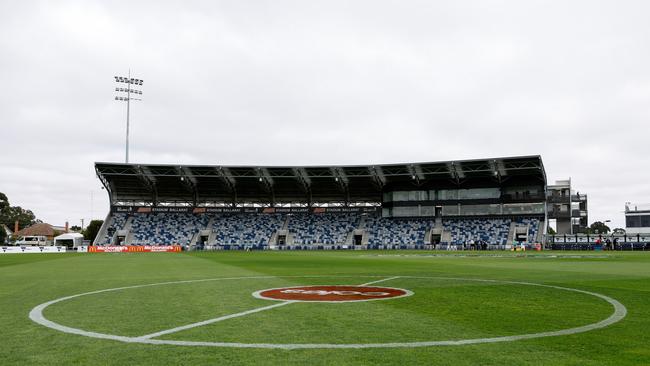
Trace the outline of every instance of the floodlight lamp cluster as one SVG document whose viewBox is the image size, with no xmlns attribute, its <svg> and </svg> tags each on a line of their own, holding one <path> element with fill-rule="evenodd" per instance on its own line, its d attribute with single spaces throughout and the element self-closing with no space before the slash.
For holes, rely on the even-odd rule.
<svg viewBox="0 0 650 366">
<path fill-rule="evenodd" d="M 142 85 L 143 85 L 143 81 L 142 79 L 130 78 L 128 77 L 114 76 L 116 82 L 120 82 L 129 84 Z"/>
<path fill-rule="evenodd" d="M 118 92 L 126 92 L 134 94 L 142 94 L 142 91 L 133 89 L 123 88 L 115 88 L 115 91 Z"/>
<path fill-rule="evenodd" d="M 141 90 L 133 89 L 132 90 L 131 85 L 143 85 L 143 80 L 141 79 L 132 78 L 128 77 L 114 76 L 116 82 L 124 83 L 128 84 L 128 88 L 120 87 L 116 87 L 115 90 L 117 92 L 121 92 L 126 93 L 126 96 L 116 96 L 115 99 L 117 101 L 126 101 L 128 102 L 132 100 L 142 100 L 140 99 L 131 97 L 131 93 L 140 96 L 144 93 Z"/>
<path fill-rule="evenodd" d="M 131 78 L 130 75 L 130 69 L 129 71 L 128 77 L 114 76 L 115 82 L 128 84 L 126 88 L 122 87 L 116 87 L 115 92 L 126 93 L 126 95 L 119 95 L 115 96 L 115 101 L 126 101 L 126 148 L 125 161 L 128 165 L 129 159 L 129 126 L 130 104 L 131 100 L 141 101 L 142 99 L 138 98 L 134 98 L 130 95 L 133 94 L 140 96 L 143 94 L 141 90 L 132 89 L 131 87 L 132 85 L 143 86 L 143 79 Z"/>
</svg>

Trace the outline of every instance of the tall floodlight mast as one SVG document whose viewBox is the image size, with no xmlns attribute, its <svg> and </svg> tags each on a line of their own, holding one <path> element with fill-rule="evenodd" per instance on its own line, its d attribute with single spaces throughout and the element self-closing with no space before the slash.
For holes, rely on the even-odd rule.
<svg viewBox="0 0 650 366">
<path fill-rule="evenodd" d="M 115 91 L 120 93 L 126 93 L 126 97 L 121 94 L 115 97 L 115 101 L 126 101 L 127 105 L 126 122 L 126 151 L 125 162 L 128 163 L 129 161 L 129 143 L 130 105 L 130 101 L 133 100 L 141 101 L 141 98 L 135 98 L 130 96 L 133 94 L 139 96 L 143 95 L 141 90 L 132 89 L 132 85 L 143 86 L 143 79 L 130 78 L 130 69 L 127 77 L 114 76 L 116 83 L 125 83 L 127 87 L 126 88 L 120 87 L 116 87 Z"/>
</svg>

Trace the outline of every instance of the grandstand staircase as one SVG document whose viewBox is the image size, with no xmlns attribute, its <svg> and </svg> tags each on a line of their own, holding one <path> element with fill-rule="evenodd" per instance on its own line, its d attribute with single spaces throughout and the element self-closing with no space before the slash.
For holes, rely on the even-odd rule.
<svg viewBox="0 0 650 366">
<path fill-rule="evenodd" d="M 131 232 L 132 224 L 134 217 L 130 216 L 127 220 L 124 226 L 121 230 L 116 230 L 116 236 L 122 236 L 125 238 L 123 243 L 121 244 L 125 245 L 129 245 L 132 243 L 133 239 L 133 235 Z"/>
<path fill-rule="evenodd" d="M 362 215 L 359 220 L 359 222 L 356 228 L 351 231 L 347 234 L 346 239 L 344 243 L 347 245 L 354 245 L 354 239 L 355 235 L 361 235 L 362 237 L 362 244 L 365 236 L 366 236 L 365 229 L 366 216 Z"/>
<path fill-rule="evenodd" d="M 517 236 L 523 236 L 526 238 L 525 242 L 529 242 L 530 224 L 519 224 L 513 221 L 510 227 L 510 231 L 508 236 L 508 240 L 507 244 L 511 244 L 512 243 L 516 240 Z"/>
<path fill-rule="evenodd" d="M 207 242 L 204 244 L 208 245 L 214 242 L 216 236 L 216 232 L 215 234 L 212 229 L 215 219 L 213 216 L 209 221 L 205 228 L 199 230 L 195 233 L 194 233 L 192 238 L 190 242 L 190 246 L 196 246 L 198 241 L 201 236 L 207 236 L 208 238 Z"/>
<path fill-rule="evenodd" d="M 513 220 L 510 225 L 510 227 L 508 237 L 506 244 L 506 245 L 510 244 L 514 241 L 515 237 L 516 229 L 517 226 L 515 222 Z"/>
<path fill-rule="evenodd" d="M 293 244 L 293 235 L 290 234 L 288 230 L 289 221 L 291 216 L 287 215 L 281 228 L 275 231 L 271 236 L 268 243 L 272 247 L 270 248 L 275 248 L 278 244 L 278 240 L 279 236 L 284 235 L 285 237 L 285 245 Z"/>
<path fill-rule="evenodd" d="M 447 231 L 445 233 L 441 217 L 436 217 L 434 222 L 434 226 L 428 231 L 425 237 L 425 244 L 433 244 L 433 239 L 434 235 L 440 235 L 440 243 L 447 243 L 451 242 L 451 233 Z"/>
<path fill-rule="evenodd" d="M 350 245 L 354 245 L 354 237 L 357 235 L 361 235 L 361 245 L 368 245 L 369 240 L 368 235 L 366 228 L 366 215 L 361 215 L 360 219 L 356 229 L 349 233 L 346 242 L 346 244 Z"/>
<path fill-rule="evenodd" d="M 537 231 L 537 237 L 535 238 L 535 242 L 538 243 L 543 243 L 544 241 L 544 233 L 548 232 L 547 231 L 546 221 L 540 221 L 538 233 Z"/>
<path fill-rule="evenodd" d="M 112 225 L 113 221 L 113 217 L 109 211 L 99 231 L 96 236 L 94 241 L 93 244 L 96 245 L 98 244 L 98 241 L 103 241 L 106 235 L 106 232 L 108 228 Z M 109 244 L 112 244 L 114 237 L 114 235 L 110 240 Z"/>
</svg>

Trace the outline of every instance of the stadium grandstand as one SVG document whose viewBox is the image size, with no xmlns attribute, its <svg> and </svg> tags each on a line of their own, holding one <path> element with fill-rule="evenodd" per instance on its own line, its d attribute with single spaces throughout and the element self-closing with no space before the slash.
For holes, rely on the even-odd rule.
<svg viewBox="0 0 650 366">
<path fill-rule="evenodd" d="M 478 248 L 503 248 L 514 242 L 529 244 L 541 242 L 546 226 L 546 175 L 540 155 L 489 159 L 401 164 L 339 166 L 210 166 L 95 163 L 96 173 L 109 195 L 110 211 L 93 245 L 179 245 L 194 249 L 420 249 L 469 247 Z"/>
</svg>

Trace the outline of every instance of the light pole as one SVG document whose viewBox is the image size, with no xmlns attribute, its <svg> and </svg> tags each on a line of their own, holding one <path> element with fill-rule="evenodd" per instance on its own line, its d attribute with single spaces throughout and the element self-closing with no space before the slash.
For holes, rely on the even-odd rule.
<svg viewBox="0 0 650 366">
<path fill-rule="evenodd" d="M 126 97 L 121 95 L 115 96 L 115 100 L 120 101 L 127 101 L 126 128 L 126 154 L 125 161 L 128 165 L 129 161 L 129 138 L 130 100 L 136 100 L 140 101 L 143 99 L 131 97 L 131 94 L 142 95 L 142 90 L 136 90 L 131 88 L 132 85 L 136 85 L 143 86 L 143 79 L 130 78 L 130 69 L 127 77 L 114 76 L 115 81 L 119 83 L 123 83 L 127 84 L 127 88 L 116 87 L 115 90 L 117 92 L 121 92 L 126 93 Z"/>
</svg>

